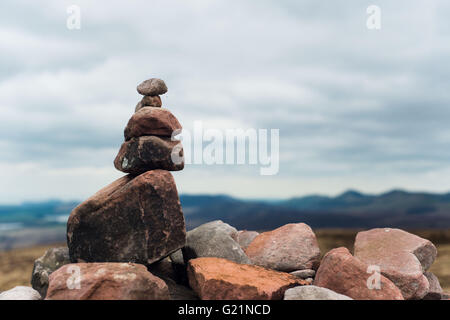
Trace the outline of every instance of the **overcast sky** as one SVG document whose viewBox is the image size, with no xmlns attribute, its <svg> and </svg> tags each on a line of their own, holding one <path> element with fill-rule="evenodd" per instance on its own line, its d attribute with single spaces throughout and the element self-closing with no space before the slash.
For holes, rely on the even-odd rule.
<svg viewBox="0 0 450 320">
<path fill-rule="evenodd" d="M 378 193 L 394 188 L 441 192 L 450 191 L 450 42 L 450 1 L 320 1 L 314 0 L 256 1 L 252 0 L 190 1 L 35 1 L 1 0 L 0 8 L 0 203 L 56 198 L 82 200 L 123 174 L 113 168 L 113 161 L 123 140 L 123 129 L 140 98 L 135 86 L 144 79 L 157 77 L 165 80 L 170 92 L 162 97 L 164 106 L 171 110 L 187 130 L 191 129 L 195 120 L 201 120 L 209 128 L 280 128 L 280 170 L 277 176 L 259 176 L 259 167 L 190 165 L 174 174 L 180 193 L 225 193 L 240 197 L 265 198 L 281 198 L 316 193 L 334 195 L 351 188 L 365 192 Z M 366 8 L 372 3 L 381 7 L 381 30 L 368 30 Z M 70 30 L 66 27 L 67 7 L 74 4 L 81 8 L 81 30 Z"/>
</svg>

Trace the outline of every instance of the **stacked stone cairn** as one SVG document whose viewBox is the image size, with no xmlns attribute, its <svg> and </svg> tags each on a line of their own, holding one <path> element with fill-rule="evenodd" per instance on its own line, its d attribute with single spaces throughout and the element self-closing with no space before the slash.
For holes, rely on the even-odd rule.
<svg viewBox="0 0 450 320">
<path fill-rule="evenodd" d="M 116 168 L 128 174 L 99 191 L 72 211 L 67 224 L 67 248 L 53 248 L 35 262 L 32 277 L 32 287 L 18 287 L 0 294 L 0 299 L 72 299 L 76 300 L 117 299 L 179 299 L 187 300 L 198 299 L 211 300 L 234 299 L 257 300 L 390 300 L 449 299 L 449 295 L 442 292 L 437 277 L 428 271 L 437 256 L 436 247 L 429 241 L 400 229 L 380 228 L 359 232 L 356 237 L 353 254 L 344 247 L 336 248 L 321 256 L 315 233 L 305 223 L 293 223 L 262 233 L 237 229 L 221 221 L 208 222 L 186 233 L 184 219 L 175 183 L 170 171 L 183 169 L 182 144 L 170 138 L 182 128 L 177 120 L 167 109 L 161 108 L 161 96 L 168 90 L 162 79 L 149 79 L 140 84 L 137 89 L 143 96 L 125 129 L 125 140 L 114 162 Z"/>
<path fill-rule="evenodd" d="M 159 79 L 150 79 L 141 83 L 137 88 L 138 92 L 144 95 L 124 131 L 125 139 L 114 162 L 117 169 L 129 174 L 117 180 L 97 193 L 74 209 L 69 218 L 67 228 L 67 240 L 71 262 L 131 262 L 148 265 L 158 261 L 184 246 L 185 242 L 185 223 L 175 183 L 170 171 L 183 169 L 182 149 L 180 141 L 170 141 L 174 131 L 180 132 L 181 126 L 169 110 L 161 108 L 161 94 L 168 92 L 165 83 Z M 178 150 L 179 161 L 175 165 L 171 158 L 173 149 Z"/>
</svg>

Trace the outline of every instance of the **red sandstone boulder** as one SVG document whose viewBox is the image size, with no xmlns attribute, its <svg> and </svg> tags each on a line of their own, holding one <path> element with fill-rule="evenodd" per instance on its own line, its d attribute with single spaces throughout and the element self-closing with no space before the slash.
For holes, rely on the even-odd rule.
<svg viewBox="0 0 450 320">
<path fill-rule="evenodd" d="M 348 249 L 341 247 L 329 251 L 323 258 L 317 271 L 314 282 L 314 286 L 324 287 L 357 300 L 404 300 L 401 292 L 392 282 L 381 274 L 377 274 L 380 286 L 378 288 L 373 286 L 369 278 L 375 274 L 368 271 L 369 266 L 358 259 L 352 256 Z"/>
<path fill-rule="evenodd" d="M 275 271 L 252 265 L 240 264 L 221 258 L 199 258 L 188 261 L 188 274 L 190 286 L 198 295 L 203 300 L 278 300 L 282 299 L 285 291 L 292 287 L 305 284 L 304 280 L 298 278 L 289 274 Z"/>
<path fill-rule="evenodd" d="M 184 218 L 175 184 L 171 172 L 160 170 L 154 170 L 135 177 L 129 175 L 121 178 L 101 190 L 73 210 L 69 218 L 67 226 L 67 238 L 71 262 L 133 262 L 145 264 L 151 264 L 169 255 L 185 245 L 186 235 Z"/>
<path fill-rule="evenodd" d="M 178 171 L 184 169 L 184 160 L 183 149 L 180 141 L 172 141 L 171 138 L 152 136 L 143 136 L 138 138 L 132 138 L 130 140 L 123 143 L 114 161 L 115 168 L 126 173 L 130 173 L 136 175 L 143 173 L 150 170 L 159 169 L 171 171 Z M 172 158 L 174 153 L 176 158 Z"/>
<path fill-rule="evenodd" d="M 181 125 L 172 113 L 168 109 L 153 107 L 144 107 L 137 111 L 130 119 L 124 131 L 125 140 L 127 141 L 134 137 L 138 137 L 151 135 L 171 137 L 174 131 L 179 131 L 182 129 Z"/>
<path fill-rule="evenodd" d="M 50 275 L 46 300 L 158 300 L 169 299 L 169 291 L 167 286 L 164 281 L 151 274 L 143 265 L 124 263 L 80 263 L 65 265 Z"/>
<path fill-rule="evenodd" d="M 297 224 L 288 224 L 272 231 L 262 233 L 255 238 L 245 250 L 246 254 L 254 264 L 268 268 L 286 272 L 290 272 L 305 269 L 317 269 L 320 259 L 320 250 L 314 233 L 310 227 L 302 222 Z"/>
<path fill-rule="evenodd" d="M 436 248 L 430 241 L 399 229 L 383 228 L 379 228 L 357 233 L 355 241 L 355 256 L 367 264 L 374 265 L 378 265 L 381 269 L 381 273 L 395 283 L 400 288 L 405 299 L 422 299 L 428 292 L 430 287 L 429 282 L 423 272 L 429 268 L 435 259 L 437 254 Z"/>
</svg>

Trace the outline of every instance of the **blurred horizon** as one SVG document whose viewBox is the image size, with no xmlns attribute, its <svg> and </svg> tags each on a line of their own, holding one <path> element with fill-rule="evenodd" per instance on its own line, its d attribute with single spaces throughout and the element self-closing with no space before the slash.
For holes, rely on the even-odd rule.
<svg viewBox="0 0 450 320">
<path fill-rule="evenodd" d="M 381 192 L 371 193 L 362 192 L 356 189 L 347 189 L 341 192 L 335 194 L 315 193 L 299 195 L 295 195 L 287 197 L 278 197 L 274 198 L 262 197 L 241 197 L 223 193 L 179 193 L 179 196 L 200 196 L 223 197 L 228 197 L 245 201 L 251 201 L 266 202 L 270 203 L 275 202 L 301 198 L 316 197 L 323 197 L 334 198 L 342 196 L 349 193 L 357 193 L 366 196 L 380 196 L 395 192 L 401 192 L 413 194 L 419 194 L 442 195 L 440 196 L 450 195 L 450 190 L 441 192 L 434 192 L 423 190 L 410 190 L 398 188 L 393 188 Z M 54 198 L 49 198 L 25 200 L 14 202 L 0 202 L 0 206 L 32 205 L 46 203 L 81 203 L 89 198 L 79 199 L 74 198 L 70 199 L 59 198 L 53 197 Z"/>
<path fill-rule="evenodd" d="M 303 222 L 314 228 L 344 228 L 355 229 L 362 228 L 387 227 L 411 229 L 450 229 L 450 193 L 418 193 L 395 190 L 376 195 L 366 194 L 353 190 L 349 190 L 334 197 L 319 195 L 302 196 L 285 199 L 243 199 L 227 195 L 195 194 L 181 194 L 180 199 L 188 230 L 212 220 L 220 220 L 242 229 L 270 230 L 285 224 Z M 65 238 L 65 226 L 70 213 L 81 201 L 48 200 L 50 201 L 28 202 L 16 205 L 0 205 L 0 249 L 23 243 L 38 244 Z"/>
</svg>

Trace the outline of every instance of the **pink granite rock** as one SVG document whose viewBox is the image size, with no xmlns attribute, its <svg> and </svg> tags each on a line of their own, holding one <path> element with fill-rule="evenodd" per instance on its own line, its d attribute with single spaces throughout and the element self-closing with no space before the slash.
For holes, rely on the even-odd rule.
<svg viewBox="0 0 450 320">
<path fill-rule="evenodd" d="M 320 258 L 320 250 L 314 233 L 310 227 L 302 222 L 295 224 L 288 224 L 276 229 L 272 231 L 262 233 L 255 238 L 246 249 L 245 252 L 254 264 L 268 268 L 286 272 L 290 272 L 305 269 L 317 269 Z"/>
<path fill-rule="evenodd" d="M 436 248 L 430 241 L 399 229 L 383 228 L 377 228 L 371 230 L 357 233 L 354 248 L 355 257 L 370 265 L 376 265 L 380 267 L 381 273 L 392 281 L 400 288 L 405 299 L 422 299 L 428 292 L 430 287 L 429 282 L 423 273 L 429 268 L 435 259 L 437 254 Z"/>
<path fill-rule="evenodd" d="M 348 249 L 341 247 L 329 251 L 323 258 L 315 277 L 314 286 L 324 287 L 357 300 L 404 300 L 401 291 L 388 279 L 380 274 L 377 275 L 379 280 L 379 287 L 374 286 L 370 286 L 371 282 L 370 277 L 374 275 L 368 268 L 369 266 L 358 259 L 352 256 Z"/>
<path fill-rule="evenodd" d="M 125 263 L 80 263 L 76 264 L 67 264 L 52 273 L 49 278 L 49 285 L 47 293 L 46 300 L 158 300 L 169 299 L 169 291 L 167 286 L 164 281 L 148 272 L 145 266 L 137 264 Z"/>
</svg>

